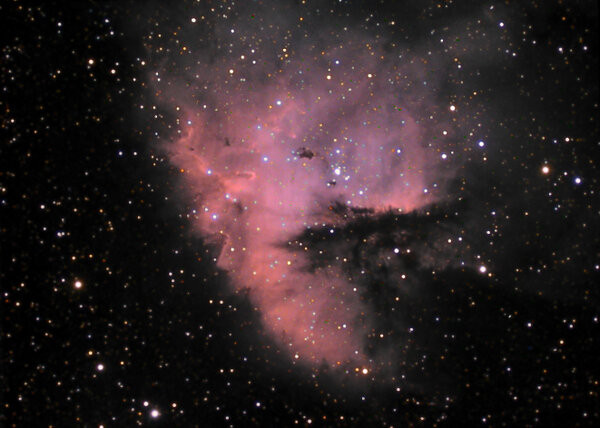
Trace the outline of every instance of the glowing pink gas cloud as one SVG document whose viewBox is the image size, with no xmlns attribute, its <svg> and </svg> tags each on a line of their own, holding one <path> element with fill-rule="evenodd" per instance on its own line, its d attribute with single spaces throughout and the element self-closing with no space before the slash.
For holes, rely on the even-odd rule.
<svg viewBox="0 0 600 428">
<path fill-rule="evenodd" d="M 362 301 L 354 283 L 337 266 L 308 270 L 307 251 L 289 251 L 285 246 L 308 228 L 328 226 L 333 229 L 340 220 L 330 213 L 332 204 L 368 208 L 377 213 L 391 209 L 406 212 L 425 206 L 434 196 L 431 187 L 440 157 L 429 141 L 434 125 L 425 130 L 421 123 L 424 101 L 409 90 L 401 66 L 374 54 L 372 45 L 350 41 L 321 53 L 313 49 L 277 65 L 277 71 L 269 72 L 248 57 L 191 67 L 198 84 L 184 90 L 174 83 L 164 96 L 170 104 L 176 105 L 180 130 L 174 141 L 167 146 L 170 161 L 184 172 L 183 179 L 195 206 L 193 226 L 205 239 L 220 243 L 219 267 L 227 271 L 236 289 L 248 290 L 254 304 L 260 309 L 264 324 L 292 359 L 312 364 L 352 367 L 361 372 L 373 364 L 363 350 L 365 337 L 372 332 L 368 305 Z M 308 250 L 308 243 L 297 242 L 299 248 Z"/>
</svg>

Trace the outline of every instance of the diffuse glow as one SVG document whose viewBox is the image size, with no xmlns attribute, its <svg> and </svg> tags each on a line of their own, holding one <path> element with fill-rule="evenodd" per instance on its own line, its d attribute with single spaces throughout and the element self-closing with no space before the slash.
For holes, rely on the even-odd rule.
<svg viewBox="0 0 600 428">
<path fill-rule="evenodd" d="M 254 303 L 260 308 L 265 325 L 289 353 L 291 359 L 319 364 L 324 360 L 331 366 L 367 367 L 369 359 L 363 351 L 365 338 L 371 331 L 368 308 L 362 301 L 357 289 L 338 267 L 328 266 L 313 271 L 308 269 L 307 252 L 289 252 L 285 245 L 308 228 L 326 225 L 334 227 L 344 221 L 331 210 L 332 205 L 360 208 L 365 207 L 376 213 L 391 209 L 405 213 L 430 203 L 436 197 L 429 191 L 434 169 L 442 160 L 428 139 L 439 131 L 433 125 L 426 129 L 418 122 L 425 100 L 410 95 L 398 85 L 399 64 L 383 63 L 360 43 L 349 39 L 344 48 L 336 46 L 317 56 L 307 55 L 288 60 L 276 76 L 241 60 L 237 65 L 225 67 L 196 66 L 193 72 L 212 91 L 202 91 L 202 102 L 185 102 L 185 91 L 175 91 L 182 129 L 177 140 L 168 147 L 171 161 L 182 170 L 187 189 L 195 205 L 194 227 L 207 239 L 222 245 L 217 266 L 226 270 L 237 288 L 247 290 Z M 334 75 L 328 70 L 340 61 L 349 67 L 338 66 Z M 379 69 L 377 75 L 363 71 Z"/>
</svg>

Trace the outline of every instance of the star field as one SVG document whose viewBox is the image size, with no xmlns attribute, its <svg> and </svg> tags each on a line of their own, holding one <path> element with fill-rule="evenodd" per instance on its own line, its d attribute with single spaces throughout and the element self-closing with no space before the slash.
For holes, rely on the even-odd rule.
<svg viewBox="0 0 600 428">
<path fill-rule="evenodd" d="M 593 2 L 411 2 L 305 1 L 141 3 L 47 3 L 34 7 L 18 1 L 0 5 L 0 20 L 9 31 L 0 43 L 0 127 L 3 137 L 0 176 L 2 321 L 1 325 L 2 426 L 524 426 L 596 426 L 600 417 L 597 337 L 600 331 L 598 196 L 598 6 Z"/>
</svg>

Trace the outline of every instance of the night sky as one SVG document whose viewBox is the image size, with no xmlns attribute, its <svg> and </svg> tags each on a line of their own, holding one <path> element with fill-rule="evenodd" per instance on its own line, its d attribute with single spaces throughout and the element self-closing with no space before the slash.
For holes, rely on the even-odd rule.
<svg viewBox="0 0 600 428">
<path fill-rule="evenodd" d="M 36 8 L 15 0 L 0 5 L 2 32 L 0 66 L 0 233 L 2 426 L 197 426 L 201 427 L 382 426 L 598 426 L 600 422 L 600 305 L 598 5 L 595 1 L 233 1 L 44 3 Z"/>
</svg>

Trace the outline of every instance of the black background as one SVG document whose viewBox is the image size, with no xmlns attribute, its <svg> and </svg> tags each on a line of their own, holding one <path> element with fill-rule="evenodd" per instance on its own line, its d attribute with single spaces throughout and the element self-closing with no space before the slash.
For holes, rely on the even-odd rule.
<svg viewBox="0 0 600 428">
<path fill-rule="evenodd" d="M 301 238 L 334 249 L 368 235 L 370 244 L 353 244 L 350 269 L 368 269 L 372 280 L 363 284 L 362 295 L 377 308 L 375 319 L 401 346 L 403 381 L 377 376 L 370 380 L 340 379 L 326 370 L 292 366 L 261 328 L 260 315 L 243 295 L 229 293 L 226 273 L 215 268 L 214 251 L 190 233 L 190 224 L 177 213 L 185 211 L 177 170 L 157 160 L 152 127 L 137 106 L 154 102 L 140 59 L 147 55 L 139 30 L 160 23 L 196 7 L 191 1 L 172 6 L 140 3 L 48 2 L 32 7 L 17 1 L 0 5 L 3 30 L 0 65 L 1 194 L 2 378 L 2 423 L 7 426 L 132 426 L 144 424 L 178 426 L 384 426 L 425 425 L 560 426 L 597 425 L 600 411 L 598 252 L 598 12 L 596 2 L 498 3 L 512 32 L 511 48 L 518 56 L 464 80 L 466 86 L 484 91 L 493 111 L 484 127 L 495 144 L 486 163 L 475 153 L 449 187 L 449 203 L 431 207 L 431 213 L 356 219 L 333 238 L 315 231 Z M 398 22 L 391 36 L 411 42 L 429 30 L 460 19 L 476 5 L 417 2 L 322 2 L 323 19 L 347 19 L 356 24 L 372 13 L 375 20 Z M 491 278 L 470 269 L 447 268 L 433 275 L 419 259 L 444 226 L 461 231 L 495 273 Z M 421 281 L 419 292 L 391 304 L 391 269 L 368 261 L 375 248 L 393 248 L 400 239 L 417 247 L 417 256 L 401 260 Z M 407 334 L 389 314 L 391 305 L 404 315 L 402 325 L 412 325 L 416 333 Z M 490 239 L 483 234 L 494 223 L 502 232 Z M 552 167 L 550 175 L 540 172 L 545 161 Z M 491 220 L 491 209 L 503 214 Z M 486 48 L 496 50 L 493 39 Z M 203 8 L 221 5 L 207 2 Z"/>
</svg>

